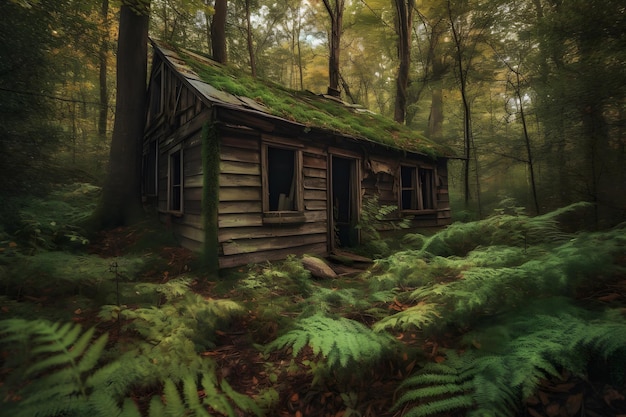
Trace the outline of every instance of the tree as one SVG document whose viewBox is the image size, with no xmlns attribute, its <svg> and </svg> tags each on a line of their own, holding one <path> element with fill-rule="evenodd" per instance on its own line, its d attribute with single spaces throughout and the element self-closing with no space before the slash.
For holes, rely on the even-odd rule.
<svg viewBox="0 0 626 417">
<path fill-rule="evenodd" d="M 339 86 L 340 80 L 340 45 L 343 26 L 343 16 L 345 5 L 345 0 L 322 0 L 327 11 L 331 21 L 331 27 L 329 41 L 329 81 L 328 94 L 334 96 L 340 96 L 340 90 Z"/>
<path fill-rule="evenodd" d="M 411 44 L 413 20 L 413 13 L 415 6 L 415 0 L 394 0 L 394 4 L 396 9 L 396 29 L 398 36 L 397 47 L 398 49 L 399 65 L 396 81 L 396 96 L 394 110 L 394 121 L 401 123 L 405 122 L 407 102 L 407 89 L 409 82 L 409 75 L 411 59 Z"/>
<path fill-rule="evenodd" d="M 122 5 L 120 11 L 117 63 L 117 79 L 116 112 L 111 147 L 108 173 L 103 188 L 101 201 L 93 217 L 95 227 L 111 227 L 134 223 L 142 214 L 140 181 L 141 171 L 141 149 L 144 125 L 146 87 L 148 27 L 150 0 L 126 0 Z"/>
<path fill-rule="evenodd" d="M 228 0 L 215 0 L 215 12 L 213 16 L 211 27 L 211 40 L 213 59 L 221 63 L 226 63 L 227 59 L 226 36 L 226 26 L 227 14 Z"/>
</svg>

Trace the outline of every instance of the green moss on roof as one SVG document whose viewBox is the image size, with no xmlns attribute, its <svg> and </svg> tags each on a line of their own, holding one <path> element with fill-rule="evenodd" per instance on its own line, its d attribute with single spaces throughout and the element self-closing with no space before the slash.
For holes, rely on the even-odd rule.
<svg viewBox="0 0 626 417">
<path fill-rule="evenodd" d="M 250 98 L 265 106 L 272 115 L 310 127 L 328 130 L 346 136 L 378 143 L 393 148 L 427 155 L 433 157 L 450 155 L 449 149 L 434 143 L 418 133 L 383 116 L 369 112 L 358 112 L 354 109 L 341 103 L 310 92 L 292 90 L 278 84 L 254 78 L 238 69 L 222 65 L 179 51 L 179 53 L 203 81 L 218 89 L 234 95 Z"/>
</svg>

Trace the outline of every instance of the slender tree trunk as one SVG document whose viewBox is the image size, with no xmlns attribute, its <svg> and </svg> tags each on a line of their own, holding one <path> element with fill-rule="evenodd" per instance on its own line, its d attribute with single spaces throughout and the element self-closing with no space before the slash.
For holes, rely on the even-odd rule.
<svg viewBox="0 0 626 417">
<path fill-rule="evenodd" d="M 329 67 L 329 81 L 328 94 L 334 96 L 340 97 L 340 90 L 339 86 L 340 82 L 339 70 L 340 66 L 340 43 L 341 39 L 344 4 L 345 0 L 336 0 L 331 4 L 330 0 L 324 0 L 324 4 L 331 20 L 330 48 Z"/>
<path fill-rule="evenodd" d="M 407 90 L 409 81 L 409 77 L 411 54 L 411 41 L 413 17 L 413 13 L 415 2 L 414 0 L 395 0 L 394 2 L 396 9 L 396 29 L 398 36 L 398 41 L 397 45 L 399 61 L 399 66 L 396 81 L 396 96 L 394 110 L 394 120 L 399 123 L 404 123 L 406 114 L 407 102 Z"/>
<path fill-rule="evenodd" d="M 223 63 L 227 63 L 226 34 L 227 4 L 229 0 L 215 0 L 215 13 L 213 17 L 211 28 L 211 38 L 213 58 L 218 62 Z"/>
<path fill-rule="evenodd" d="M 256 62 L 253 43 L 251 21 L 250 4 L 250 0 L 245 0 L 245 8 L 247 31 L 247 37 L 246 37 L 250 63 L 251 73 L 253 77 L 257 76 Z"/>
<path fill-rule="evenodd" d="M 464 148 L 464 164 L 463 168 L 464 176 L 464 200 L 466 208 L 469 206 L 470 194 L 470 168 L 471 146 L 471 117 L 470 106 L 466 90 L 466 69 L 463 64 L 463 58 L 461 40 L 460 35 L 456 27 L 452 13 L 450 0 L 447 3 L 449 19 L 456 50 L 456 58 L 459 76 L 460 89 L 463 107 L 463 126 Z"/>
<path fill-rule="evenodd" d="M 516 94 L 519 102 L 520 110 L 520 115 L 522 123 L 524 137 L 527 154 L 527 162 L 529 170 L 533 200 L 536 215 L 540 215 L 540 210 L 538 200 L 536 183 L 534 169 L 534 162 L 530 139 L 525 115 L 524 106 L 520 89 L 521 89 L 520 84 L 521 83 L 519 71 L 515 71 L 516 79 L 517 84 L 515 88 Z"/>
<path fill-rule="evenodd" d="M 103 0 L 101 7 L 101 16 L 103 23 L 99 52 L 99 97 L 100 103 L 98 123 L 98 133 L 101 137 L 106 138 L 108 113 L 108 91 L 107 82 L 108 60 L 109 26 L 109 20 L 108 16 L 109 2 L 108 0 Z"/>
<path fill-rule="evenodd" d="M 117 57 L 117 80 L 116 113 L 112 139 L 108 174 L 103 187 L 102 199 L 94 217 L 95 227 L 113 227 L 132 223 L 141 217 L 142 211 L 140 182 L 141 168 L 141 150 L 145 118 L 147 58 L 149 3 L 143 0 L 136 0 L 132 2 L 126 2 L 121 5 Z"/>
</svg>

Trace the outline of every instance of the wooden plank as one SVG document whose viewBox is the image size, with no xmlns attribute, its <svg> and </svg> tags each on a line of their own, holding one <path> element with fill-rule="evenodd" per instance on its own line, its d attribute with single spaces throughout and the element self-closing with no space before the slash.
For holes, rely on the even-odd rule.
<svg viewBox="0 0 626 417">
<path fill-rule="evenodd" d="M 184 200 L 183 205 L 185 216 L 190 215 L 200 215 L 202 211 L 201 202 L 200 200 Z"/>
<path fill-rule="evenodd" d="M 231 201 L 227 202 L 219 202 L 218 213 L 222 214 L 247 213 L 262 213 L 262 203 L 259 201 Z"/>
<path fill-rule="evenodd" d="M 326 210 L 327 208 L 327 202 L 325 201 L 314 200 L 310 200 L 305 202 L 305 209 L 308 210 Z"/>
<path fill-rule="evenodd" d="M 244 254 L 228 256 L 221 256 L 219 259 L 219 264 L 220 268 L 230 268 L 238 266 L 269 261 L 284 260 L 288 255 L 311 254 L 315 254 L 322 255 L 328 252 L 327 245 L 324 243 L 293 248 L 247 254 Z"/>
<path fill-rule="evenodd" d="M 184 188 L 191 188 L 200 187 L 200 189 L 203 185 L 203 175 L 193 175 L 191 176 L 186 176 L 184 179 Z"/>
<path fill-rule="evenodd" d="M 251 163 L 231 161 L 220 161 L 220 169 L 221 173 L 225 173 L 247 175 L 260 175 L 261 173 L 260 164 L 256 163 Z"/>
<path fill-rule="evenodd" d="M 202 197 L 202 188 L 198 187 L 191 188 L 187 188 L 185 187 L 183 191 L 183 198 L 186 200 L 194 200 L 201 201 Z"/>
<path fill-rule="evenodd" d="M 230 240 L 235 240 L 251 238 L 264 238 L 288 236 L 298 236 L 308 234 L 327 233 L 327 226 L 326 222 L 317 222 L 315 223 L 307 223 L 297 226 L 271 226 L 265 225 L 262 227 L 247 227 L 220 229 L 219 232 L 219 241 L 224 242 Z"/>
<path fill-rule="evenodd" d="M 218 224 L 219 228 L 238 227 L 263 226 L 262 214 L 258 213 L 259 214 L 253 213 L 251 214 L 220 214 L 218 218 Z"/>
<path fill-rule="evenodd" d="M 224 147 L 244 149 L 253 150 L 260 153 L 260 142 L 257 136 L 248 135 L 244 134 L 236 135 L 240 132 L 225 132 L 221 136 L 221 145 Z"/>
<path fill-rule="evenodd" d="M 307 189 L 322 190 L 326 190 L 327 188 L 327 183 L 326 179 L 318 178 L 305 178 L 303 182 L 304 182 L 304 188 Z"/>
<path fill-rule="evenodd" d="M 220 202 L 225 201 L 252 201 L 261 200 L 261 187 L 240 187 L 236 188 L 230 187 L 220 187 L 219 194 Z"/>
<path fill-rule="evenodd" d="M 219 174 L 219 183 L 220 187 L 246 187 L 244 186 L 261 187 L 261 177 L 258 175 L 252 175 L 230 174 Z"/>
<path fill-rule="evenodd" d="M 327 170 L 325 169 L 313 168 L 304 167 L 303 171 L 304 177 L 323 178 L 327 178 Z"/>
<path fill-rule="evenodd" d="M 306 222 L 324 222 L 328 220 L 328 211 L 326 210 L 318 210 L 314 211 L 305 211 L 305 216 Z"/>
<path fill-rule="evenodd" d="M 321 200 L 326 201 L 327 197 L 327 192 L 324 190 L 305 190 L 304 193 L 304 200 Z"/>
<path fill-rule="evenodd" d="M 184 152 L 183 154 L 183 160 L 184 166 L 183 168 L 185 176 L 201 175 L 203 171 L 202 162 L 200 159 L 195 159 L 189 160 Z M 165 164 L 168 160 L 164 157 Z"/>
<path fill-rule="evenodd" d="M 290 237 L 279 237 L 252 239 L 232 241 L 224 242 L 222 245 L 224 256 L 248 253 L 255 253 L 263 251 L 279 249 L 292 248 L 313 244 L 326 242 L 327 235 L 324 233 L 320 234 Z"/>
<path fill-rule="evenodd" d="M 204 238 L 205 234 L 203 230 L 187 224 L 181 223 L 171 222 L 171 230 L 176 234 L 197 242 L 204 242 Z"/>
<path fill-rule="evenodd" d="M 303 156 L 303 166 L 307 168 L 313 168 L 326 170 L 327 168 L 327 159 L 314 156 L 305 153 Z"/>
<path fill-rule="evenodd" d="M 253 163 L 260 163 L 260 152 L 256 150 L 248 149 L 237 148 L 226 146 L 220 146 L 220 157 L 222 161 L 248 162 Z"/>
</svg>

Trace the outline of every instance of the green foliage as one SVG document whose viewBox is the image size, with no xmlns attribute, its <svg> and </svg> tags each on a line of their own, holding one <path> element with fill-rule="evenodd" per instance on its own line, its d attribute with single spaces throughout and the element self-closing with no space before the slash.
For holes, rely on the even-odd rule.
<svg viewBox="0 0 626 417">
<path fill-rule="evenodd" d="M 89 395 L 95 388 L 90 377 L 94 375 L 108 340 L 106 333 L 94 340 L 95 328 L 83 332 L 80 325 L 72 324 L 51 323 L 43 320 L 30 321 L 21 319 L 0 320 L 1 344 L 13 352 L 7 365 L 12 371 L 7 382 L 1 386 L 2 398 L 12 398 L 3 404 L 3 409 L 13 416 L 30 416 L 87 415 L 93 412 L 94 406 L 90 399 Z M 19 387 L 17 392 L 10 392 L 14 387 Z"/>
<path fill-rule="evenodd" d="M 622 251 L 626 242 L 621 229 L 602 233 L 584 233 L 553 246 L 546 246 L 544 250 L 528 250 L 525 257 L 518 251 L 505 247 L 491 247 L 487 249 L 477 249 L 466 260 L 458 261 L 452 260 L 452 264 L 457 266 L 460 279 L 418 288 L 410 295 L 413 300 L 425 300 L 441 305 L 440 311 L 445 321 L 459 325 L 467 324 L 483 315 L 491 315 L 521 307 L 531 298 L 551 296 L 573 296 L 587 281 L 590 276 L 604 276 L 620 269 L 613 262 L 614 257 Z M 521 263 L 514 265 L 513 260 Z M 503 263 L 511 266 L 502 267 Z"/>
<path fill-rule="evenodd" d="M 622 349 L 626 340 L 626 326 L 620 314 L 612 311 L 601 313 L 592 313 L 570 304 L 566 299 L 550 299 L 541 301 L 478 328 L 464 337 L 471 347 L 463 355 L 448 350 L 446 362 L 428 364 L 415 375 L 405 380 L 401 386 L 404 392 L 396 404 L 395 409 L 411 403 L 415 405 L 406 416 L 425 416 L 456 409 L 467 409 L 469 416 L 489 415 L 500 416 L 513 416 L 523 400 L 532 394 L 541 380 L 550 376 L 560 377 L 562 368 L 580 374 L 585 374 L 589 357 L 598 356 L 608 358 Z"/>
<path fill-rule="evenodd" d="M 324 358 L 329 368 L 333 368 L 339 371 L 349 371 L 358 366 L 368 366 L 379 360 L 392 347 L 392 340 L 386 335 L 374 333 L 371 329 L 356 321 L 344 318 L 332 318 L 319 314 L 300 319 L 295 323 L 296 327 L 267 345 L 266 349 L 270 351 L 284 348 L 290 345 L 293 356 L 297 356 L 305 346 L 309 346 L 315 356 L 320 355 Z"/>
<path fill-rule="evenodd" d="M 381 230 L 394 230 L 405 229 L 409 227 L 411 219 L 406 217 L 398 221 L 390 219 L 390 216 L 397 212 L 398 207 L 394 205 L 380 205 L 378 195 L 366 196 L 363 199 L 359 222 L 357 226 L 362 232 L 363 245 L 366 251 L 372 252 L 374 257 L 380 257 L 389 255 L 390 251 L 389 243 L 381 238 Z"/>
<path fill-rule="evenodd" d="M 393 315 L 384 318 L 373 325 L 372 329 L 377 332 L 383 331 L 389 329 L 413 330 L 418 329 L 422 329 L 427 326 L 433 325 L 435 321 L 441 318 L 436 305 L 423 302 L 421 302 L 416 305 Z"/>
<path fill-rule="evenodd" d="M 196 352 L 214 346 L 215 332 L 228 326 L 233 319 L 242 315 L 245 311 L 240 304 L 230 300 L 220 299 L 206 299 L 190 290 L 189 286 L 191 282 L 190 278 L 180 277 L 163 284 L 150 284 L 142 283 L 135 286 L 137 293 L 157 295 L 165 299 L 165 303 L 157 306 L 134 307 L 111 305 L 103 306 L 100 313 L 100 318 L 113 321 L 124 319 L 124 330 L 140 334 L 145 343 L 139 345 L 144 355 L 159 364 L 161 374 L 165 376 L 175 374 L 180 364 L 189 365 L 186 361 L 197 361 Z"/>
<path fill-rule="evenodd" d="M 310 273 L 295 256 L 289 256 L 285 261 L 273 264 L 268 264 L 260 269 L 256 268 L 252 268 L 245 279 L 241 280 L 238 287 L 247 295 L 254 297 L 274 297 L 284 295 L 306 296 L 311 292 Z"/>
<path fill-rule="evenodd" d="M 35 197 L 26 197 L 13 200 L 18 207 L 18 216 L 16 224 L 8 225 L 19 244 L 23 247 L 23 251 L 34 251 L 81 247 L 89 243 L 84 230 L 80 226 L 90 215 L 95 206 L 96 199 L 100 192 L 100 188 L 86 183 L 77 183 L 58 187 L 48 195 L 43 198 Z"/>
<path fill-rule="evenodd" d="M 377 317 L 384 314 L 383 304 L 392 301 L 395 295 L 395 290 L 381 290 L 374 292 L 367 292 L 361 288 L 327 288 L 319 286 L 305 301 L 307 305 L 303 312 L 304 316 L 318 313 L 331 314 L 340 314 L 344 316 L 349 316 L 372 315 Z"/>
<path fill-rule="evenodd" d="M 483 220 L 467 223 L 454 223 L 442 231 L 426 239 L 409 235 L 405 239 L 406 243 L 418 242 L 422 245 L 418 249 L 424 254 L 439 256 L 463 256 L 480 246 L 490 246 L 497 245 L 525 247 L 542 243 L 558 242 L 566 239 L 570 236 L 559 229 L 558 217 L 566 213 L 590 206 L 588 203 L 577 203 L 541 216 L 532 217 L 524 215 L 498 214 Z"/>
<path fill-rule="evenodd" d="M 74 294 L 84 294 L 101 300 L 115 299 L 116 287 L 115 283 L 116 277 L 111 271 L 111 260 L 92 255 L 78 255 L 65 252 L 54 251 L 38 253 L 32 256 L 15 256 L 7 267 L 8 273 L 1 279 L 0 284 L 4 285 L 7 290 L 11 290 L 24 295 L 40 296 L 42 292 L 49 295 Z M 117 258 L 118 272 L 126 280 L 135 276 L 139 270 L 144 267 L 144 259 L 137 257 L 127 257 L 125 258 Z"/>
</svg>

